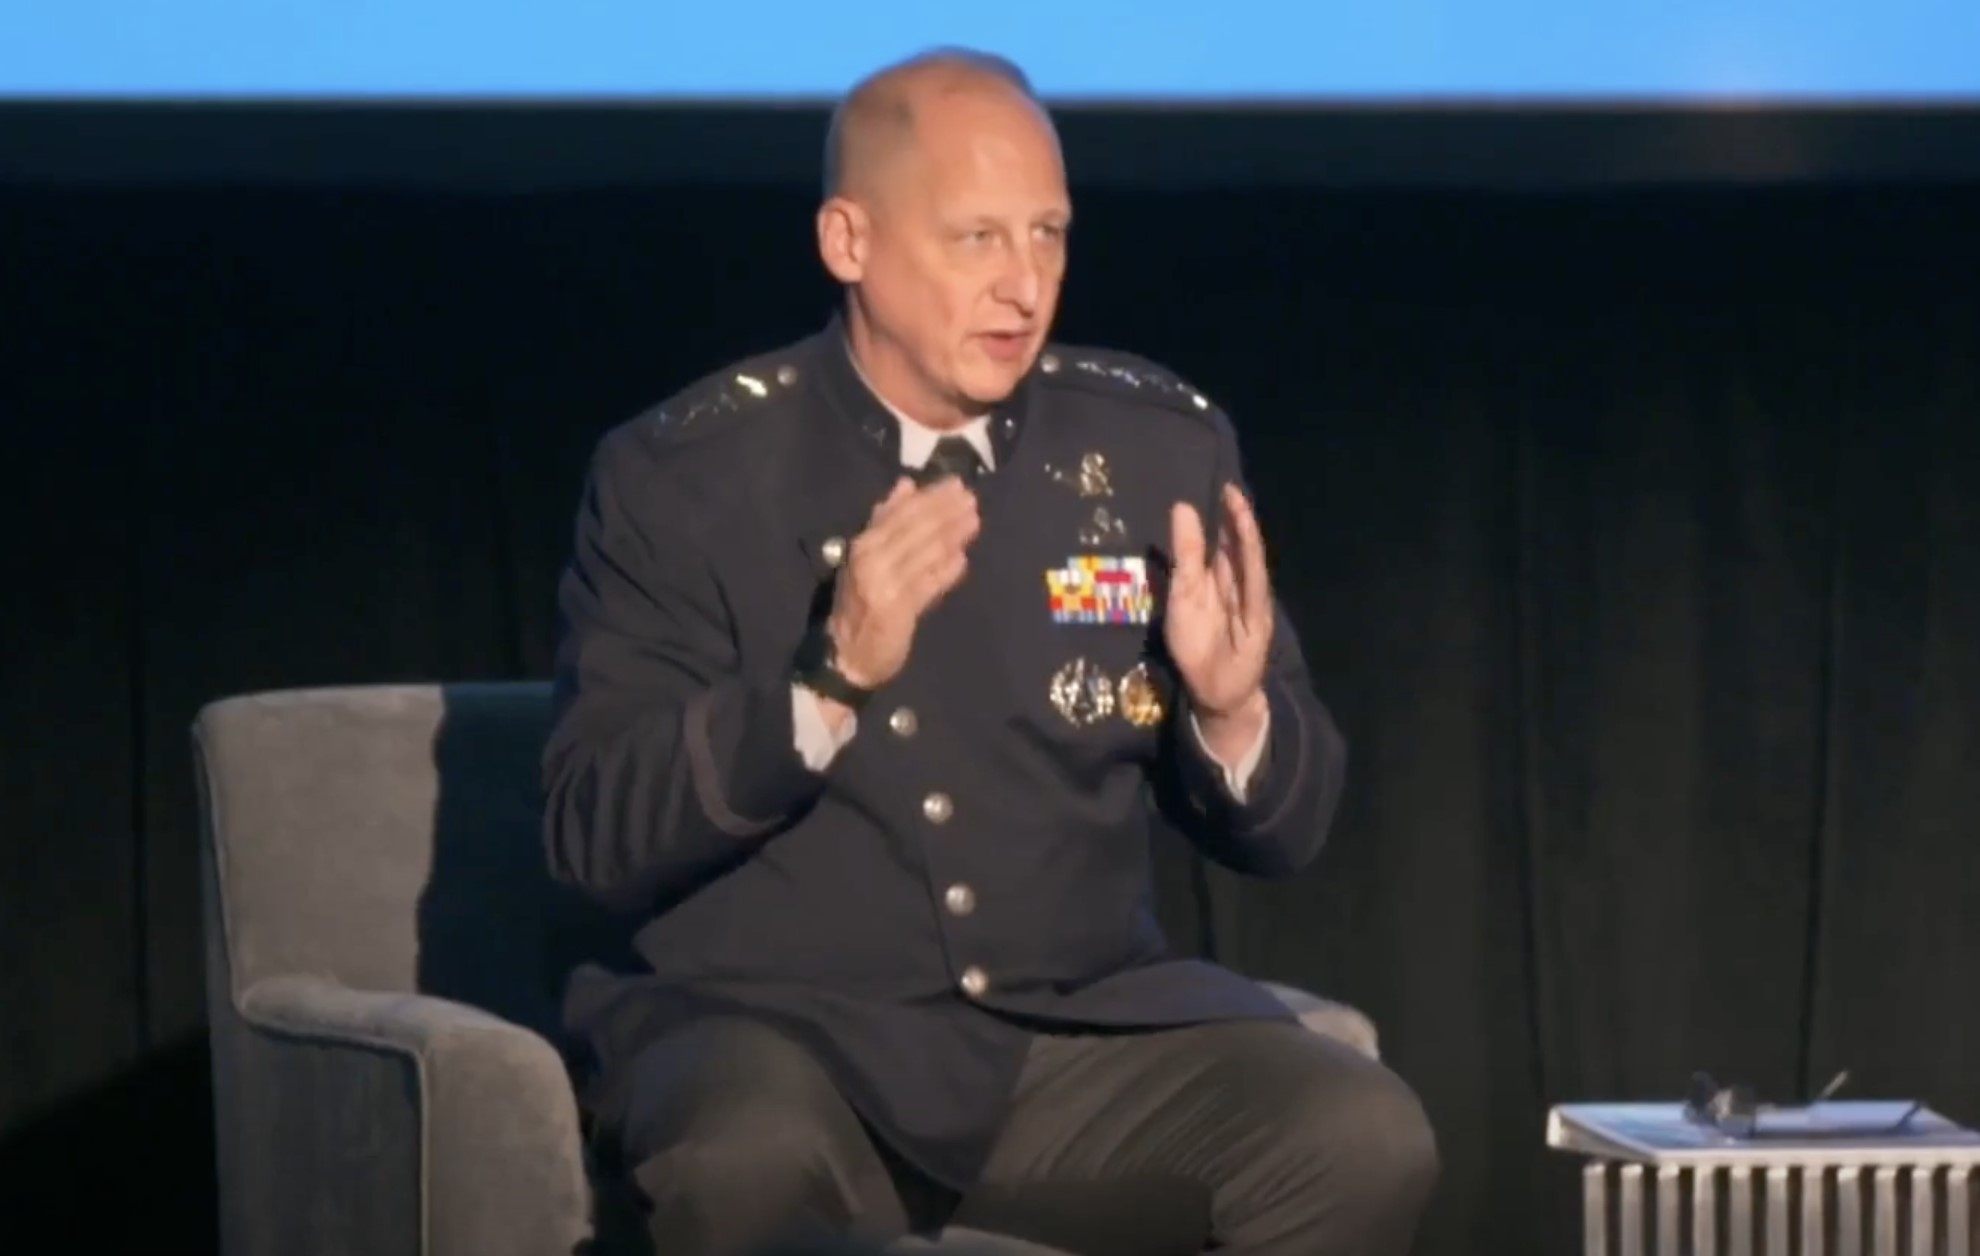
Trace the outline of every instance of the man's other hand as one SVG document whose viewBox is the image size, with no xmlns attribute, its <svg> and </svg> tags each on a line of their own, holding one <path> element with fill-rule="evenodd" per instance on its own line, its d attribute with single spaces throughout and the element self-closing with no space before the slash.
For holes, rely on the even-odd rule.
<svg viewBox="0 0 1980 1256">
<path fill-rule="evenodd" d="M 873 510 L 866 528 L 850 542 L 827 621 L 839 671 L 861 688 L 874 689 L 888 682 L 905 666 L 919 618 L 962 579 L 967 569 L 966 549 L 981 528 L 976 495 L 953 476 L 919 489 L 903 476 Z"/>
<path fill-rule="evenodd" d="M 1202 521 L 1192 506 L 1180 502 L 1172 508 L 1172 572 L 1165 613 L 1165 642 L 1183 681 L 1209 747 L 1218 756 L 1249 744 L 1262 726 L 1266 707 L 1262 686 L 1274 623 L 1273 602 L 1261 534 L 1249 501 L 1236 485 L 1225 485 L 1222 496 L 1224 519 L 1216 555 L 1207 555 Z"/>
</svg>

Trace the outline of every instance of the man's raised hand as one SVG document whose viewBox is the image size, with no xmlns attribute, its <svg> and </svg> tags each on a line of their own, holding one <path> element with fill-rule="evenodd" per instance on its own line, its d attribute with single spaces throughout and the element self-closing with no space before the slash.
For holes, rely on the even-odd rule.
<svg viewBox="0 0 1980 1256">
<path fill-rule="evenodd" d="M 834 645 L 837 669 L 856 685 L 870 689 L 886 684 L 905 666 L 919 618 L 962 579 L 967 569 L 967 548 L 981 527 L 975 494 L 953 476 L 919 489 L 903 476 L 872 512 L 867 527 L 849 543 L 825 627 Z"/>
</svg>

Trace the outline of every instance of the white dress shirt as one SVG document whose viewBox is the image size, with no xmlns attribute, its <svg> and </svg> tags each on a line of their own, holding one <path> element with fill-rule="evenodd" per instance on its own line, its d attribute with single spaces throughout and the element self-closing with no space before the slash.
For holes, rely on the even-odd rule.
<svg viewBox="0 0 1980 1256">
<path fill-rule="evenodd" d="M 850 715 L 835 734 L 824 715 L 818 695 L 804 685 L 792 684 L 792 700 L 796 748 L 806 766 L 813 772 L 824 772 L 838 752 L 857 732 L 857 715 Z M 957 434 L 968 440 L 982 460 L 986 471 L 995 470 L 995 455 L 988 433 L 990 416 L 981 416 L 952 431 L 939 431 L 914 420 L 881 398 L 882 402 L 900 425 L 900 452 L 904 469 L 917 470 L 928 460 L 940 438 Z M 1267 742 L 1270 720 L 1268 715 L 1252 745 L 1235 765 L 1226 763 L 1208 749 L 1193 711 L 1189 717 L 1193 735 L 1218 766 L 1225 785 L 1235 801 L 1242 804 Z"/>
</svg>

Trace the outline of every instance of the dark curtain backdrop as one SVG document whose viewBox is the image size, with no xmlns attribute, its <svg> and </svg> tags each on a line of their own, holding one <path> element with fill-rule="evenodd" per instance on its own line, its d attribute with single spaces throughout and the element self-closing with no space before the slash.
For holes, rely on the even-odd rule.
<svg viewBox="0 0 1980 1256">
<path fill-rule="evenodd" d="M 1217 876 L 1181 931 L 1237 967 L 1353 1000 L 1377 1018 L 1389 1060 L 1425 1096 L 1448 1169 L 1422 1252 L 1568 1251 L 1573 1167 L 1540 1147 L 1545 1105 L 1574 1098 L 1673 1097 L 1700 1066 L 1788 1097 L 1848 1066 L 1857 1092 L 1912 1094 L 1980 1122 L 1980 775 L 1980 187 L 1614 189 L 1569 195 L 1304 190 L 1090 192 L 1083 196 L 1062 332 L 1164 359 L 1229 408 L 1244 440 L 1281 591 L 1352 748 L 1352 781 L 1332 843 L 1314 870 L 1279 884 Z M 0 1216 L 44 1215 L 112 1250 L 198 1251 L 213 1224 L 188 724 L 203 701 L 264 686 L 544 675 L 551 650 L 552 594 L 585 454 L 603 429 L 714 367 L 812 329 L 832 299 L 810 252 L 807 188 L 655 188 L 513 195 L 215 187 L 0 191 L 0 597 Z"/>
</svg>

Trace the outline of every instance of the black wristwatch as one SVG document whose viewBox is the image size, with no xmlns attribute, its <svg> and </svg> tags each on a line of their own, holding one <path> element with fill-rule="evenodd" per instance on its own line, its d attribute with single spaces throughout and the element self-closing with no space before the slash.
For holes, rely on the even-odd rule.
<svg viewBox="0 0 1980 1256">
<path fill-rule="evenodd" d="M 794 661 L 794 680 L 823 697 L 831 699 L 857 711 L 869 700 L 873 691 L 855 684 L 836 667 L 836 649 L 821 617 L 812 623 L 801 642 Z"/>
</svg>

